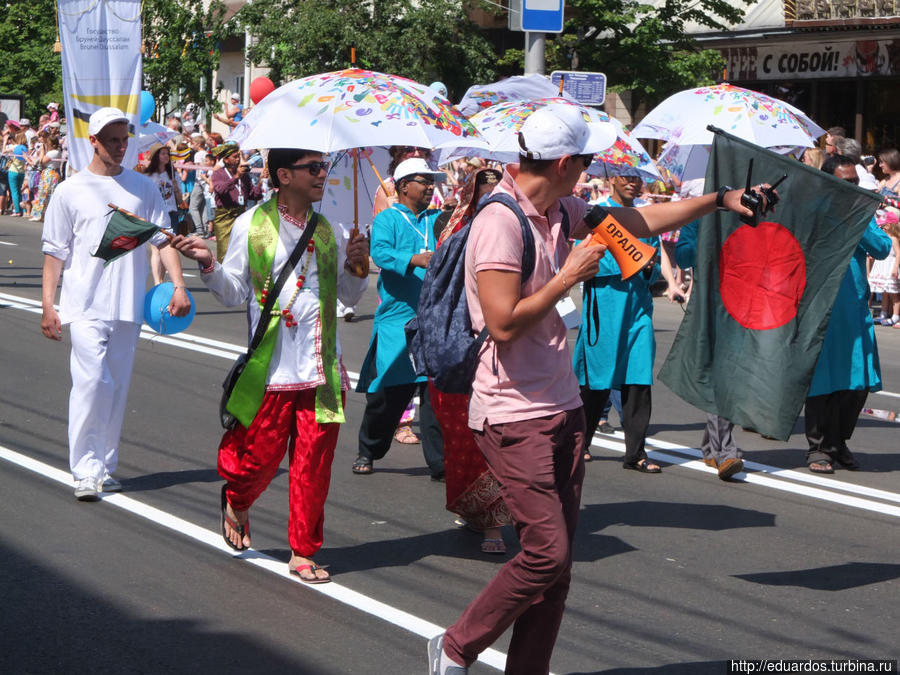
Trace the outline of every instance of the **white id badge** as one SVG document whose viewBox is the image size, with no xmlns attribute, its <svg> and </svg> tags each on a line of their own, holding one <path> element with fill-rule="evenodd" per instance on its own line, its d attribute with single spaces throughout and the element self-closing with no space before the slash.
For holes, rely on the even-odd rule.
<svg viewBox="0 0 900 675">
<path fill-rule="evenodd" d="M 566 329 L 574 329 L 580 327 L 581 323 L 581 314 L 578 310 L 573 300 L 568 295 L 555 304 L 556 309 L 564 323 Z"/>
<path fill-rule="evenodd" d="M 242 190 L 239 185 L 239 192 L 237 201 L 240 206 L 244 206 L 245 202 L 245 201 Z"/>
</svg>

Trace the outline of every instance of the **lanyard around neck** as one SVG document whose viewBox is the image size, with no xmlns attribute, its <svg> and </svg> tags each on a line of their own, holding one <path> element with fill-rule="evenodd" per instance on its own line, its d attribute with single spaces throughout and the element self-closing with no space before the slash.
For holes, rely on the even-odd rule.
<svg viewBox="0 0 900 675">
<path fill-rule="evenodd" d="M 401 214 L 404 218 L 418 235 L 423 238 L 425 248 L 428 249 L 428 230 L 427 226 L 423 228 L 424 232 L 416 227 L 415 221 L 410 218 L 409 215 L 396 204 L 392 205 L 392 207 Z"/>
</svg>

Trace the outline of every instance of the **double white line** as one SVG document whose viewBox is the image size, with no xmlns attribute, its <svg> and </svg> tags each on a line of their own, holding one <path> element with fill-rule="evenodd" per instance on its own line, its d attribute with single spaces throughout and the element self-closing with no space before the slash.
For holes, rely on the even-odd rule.
<svg viewBox="0 0 900 675">
<path fill-rule="evenodd" d="M 893 516 L 900 517 L 900 500 L 900 494 L 788 469 L 783 469 L 744 459 L 745 470 L 733 476 L 733 480 L 760 485 L 773 489 L 807 496 L 813 498 Z M 706 466 L 702 461 L 702 454 L 699 449 L 670 442 L 650 436 L 647 440 L 648 454 L 654 461 L 661 461 L 691 469 L 717 475 L 716 469 Z M 590 445 L 624 453 L 625 449 L 623 432 L 616 432 L 612 434 L 596 434 Z"/>
<path fill-rule="evenodd" d="M 780 468 L 744 459 L 745 471 L 735 475 L 733 479 L 791 493 L 900 518 L 900 494 L 836 480 L 799 471 Z M 245 351 L 245 346 L 183 333 L 171 336 L 159 335 L 145 326 L 141 330 L 141 338 L 157 344 L 163 344 L 232 360 Z M 702 454 L 699 449 L 670 442 L 658 437 L 649 437 L 647 441 L 648 453 L 652 459 L 711 474 L 717 472 L 702 462 Z M 596 433 L 592 446 L 624 453 L 624 436 L 620 431 L 610 435 Z M 0 304 L 37 313 L 41 312 L 40 302 L 0 292 Z M 900 398 L 900 394 L 880 391 L 879 395 Z M 360 374 L 348 371 L 354 386 Z"/>
</svg>

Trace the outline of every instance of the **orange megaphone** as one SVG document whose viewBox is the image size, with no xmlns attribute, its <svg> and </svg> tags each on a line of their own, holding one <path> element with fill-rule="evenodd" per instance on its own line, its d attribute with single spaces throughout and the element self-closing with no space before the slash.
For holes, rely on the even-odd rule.
<svg viewBox="0 0 900 675">
<path fill-rule="evenodd" d="M 651 263 L 656 253 L 656 248 L 645 243 L 633 235 L 612 216 L 605 212 L 605 217 L 594 227 L 590 236 L 591 244 L 604 244 L 617 262 L 624 280 L 636 274 Z M 587 216 L 585 220 L 591 223 L 591 219 Z"/>
</svg>

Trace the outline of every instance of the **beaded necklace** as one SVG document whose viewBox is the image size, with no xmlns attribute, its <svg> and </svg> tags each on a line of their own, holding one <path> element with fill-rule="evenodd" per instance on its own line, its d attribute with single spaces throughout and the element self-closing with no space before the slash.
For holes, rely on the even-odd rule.
<svg viewBox="0 0 900 675">
<path fill-rule="evenodd" d="M 304 286 L 310 262 L 314 255 L 315 251 L 315 243 L 311 238 L 306 247 L 306 256 L 301 273 L 297 275 L 297 279 L 296 286 L 289 300 L 284 309 L 271 311 L 271 316 L 280 316 L 285 323 L 285 327 L 294 327 L 298 325 L 294 318 L 291 310 L 299 294 Z M 272 280 L 271 270 L 266 278 L 263 288 L 260 294 L 260 302 L 263 306 L 267 299 Z M 279 214 L 291 223 L 302 228 L 305 224 L 290 216 L 283 207 L 278 206 Z"/>
</svg>

